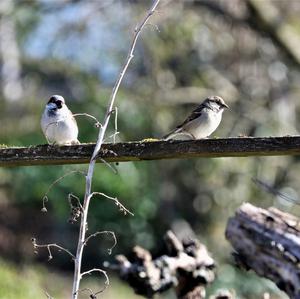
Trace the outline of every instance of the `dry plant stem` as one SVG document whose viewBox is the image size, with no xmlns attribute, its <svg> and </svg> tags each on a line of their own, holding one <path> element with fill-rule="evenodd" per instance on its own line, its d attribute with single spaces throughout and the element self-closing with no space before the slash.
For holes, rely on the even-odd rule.
<svg viewBox="0 0 300 299">
<path fill-rule="evenodd" d="M 104 275 L 105 276 L 105 280 L 104 287 L 100 290 L 96 292 L 94 292 L 90 289 L 88 288 L 84 289 L 87 290 L 91 293 L 90 298 L 97 298 L 96 295 L 101 293 L 108 287 L 109 283 L 109 278 L 106 272 L 107 271 L 105 271 L 101 269 L 95 268 L 81 274 L 81 278 L 85 275 L 89 275 L 93 273 L 94 272 L 98 272 Z"/>
<path fill-rule="evenodd" d="M 128 213 L 129 214 L 132 216 L 134 216 L 134 214 L 123 205 L 119 202 L 117 198 L 109 196 L 101 192 L 94 192 L 90 194 L 91 199 L 94 195 L 99 195 L 111 200 L 114 201 L 114 202 L 125 215 Z"/>
<path fill-rule="evenodd" d="M 119 108 L 115 107 L 115 131 L 113 135 L 113 143 L 116 143 L 116 136 L 119 132 L 118 131 L 118 109 Z"/>
<path fill-rule="evenodd" d="M 106 272 L 107 271 L 105 271 L 101 269 L 95 268 L 81 274 L 81 278 L 85 275 L 89 275 L 93 273 L 94 272 L 99 272 L 105 276 L 105 284 L 103 288 L 96 292 L 93 292 L 92 289 L 88 288 L 86 288 L 78 290 L 78 293 L 82 293 L 83 292 L 88 291 L 90 294 L 89 298 L 94 299 L 98 298 L 97 297 L 96 295 L 102 293 L 108 287 L 109 283 L 109 278 Z"/>
<path fill-rule="evenodd" d="M 70 171 L 66 173 L 54 181 L 49 187 L 43 197 L 46 198 L 53 187 L 55 185 L 61 180 L 70 175 L 76 173 L 78 173 L 82 175 L 86 176 L 86 173 L 82 171 L 78 170 L 74 170 Z"/>
<path fill-rule="evenodd" d="M 114 174 L 118 174 L 118 170 L 112 165 L 108 163 L 110 162 L 108 162 L 104 159 L 100 158 L 101 162 L 105 164 Z"/>
<path fill-rule="evenodd" d="M 48 195 L 51 190 L 53 187 L 55 185 L 61 180 L 70 175 L 76 173 L 82 174 L 82 175 L 86 176 L 86 173 L 82 171 L 77 170 L 73 170 L 69 172 L 68 172 L 57 179 L 50 185 L 43 197 L 42 202 L 43 206 L 42 210 L 43 212 L 47 212 L 46 204 L 44 203 L 48 202 Z M 80 200 L 79 203 L 80 205 Z M 71 196 L 73 196 L 72 194 Z"/>
<path fill-rule="evenodd" d="M 72 260 L 75 260 L 75 256 L 67 249 L 61 246 L 54 243 L 48 244 L 37 244 L 35 238 L 33 238 L 32 241 L 34 248 L 47 248 L 49 256 L 48 254 L 49 261 L 50 260 L 51 260 L 53 256 L 52 255 L 51 248 L 59 248 L 57 249 L 65 252 L 69 255 L 71 256 Z"/>
<path fill-rule="evenodd" d="M 102 146 L 105 134 L 112 112 L 116 96 L 120 85 L 128 67 L 134 55 L 133 55 L 138 38 L 142 30 L 149 19 L 153 14 L 160 1 L 161 0 L 156 0 L 146 15 L 144 19 L 140 25 L 135 29 L 131 46 L 126 60 L 112 91 L 103 123 L 99 130 L 98 138 L 89 164 L 88 171 L 86 177 L 86 184 L 84 200 L 83 207 L 83 212 L 81 216 L 81 220 L 76 256 L 75 261 L 74 276 L 72 292 L 72 299 L 78 299 L 78 292 L 80 284 L 80 280 L 85 272 L 81 275 L 81 268 L 83 251 L 86 237 L 85 237 L 87 229 L 87 222 L 88 210 L 91 198 L 91 188 L 93 175 L 97 156 Z"/>
<path fill-rule="evenodd" d="M 106 234 L 106 235 L 110 234 L 112 236 L 113 240 L 113 244 L 108 250 L 108 251 L 110 254 L 112 250 L 117 244 L 117 240 L 114 232 L 110 231 L 101 231 L 97 232 L 88 236 L 85 241 L 84 244 L 85 245 L 87 244 L 90 239 L 95 237 L 99 235 Z"/>
</svg>

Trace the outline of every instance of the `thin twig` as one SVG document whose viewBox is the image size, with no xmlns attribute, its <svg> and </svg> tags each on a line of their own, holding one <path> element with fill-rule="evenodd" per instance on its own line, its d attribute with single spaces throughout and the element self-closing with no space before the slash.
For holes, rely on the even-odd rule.
<svg viewBox="0 0 300 299">
<path fill-rule="evenodd" d="M 115 118 L 114 127 L 115 131 L 113 135 L 113 143 L 116 143 L 116 135 L 119 134 L 118 129 L 118 109 L 116 106 L 114 109 L 115 114 Z"/>
<path fill-rule="evenodd" d="M 104 159 L 100 157 L 99 156 L 100 161 L 101 161 L 111 170 L 113 170 L 111 171 L 115 174 L 118 174 L 118 172 L 117 168 L 113 167 L 115 166 L 109 163 Z"/>
<path fill-rule="evenodd" d="M 58 123 L 63 120 L 57 120 L 59 121 L 55 121 L 48 124 L 45 129 L 45 134 L 44 134 L 49 145 L 50 143 L 51 145 L 51 142 L 49 140 L 47 134 L 47 130 L 48 130 L 50 126 L 56 124 L 54 125 L 58 126 Z M 55 144 L 55 142 L 52 143 L 53 144 Z"/>
<path fill-rule="evenodd" d="M 160 33 L 160 29 L 159 28 L 156 24 L 149 23 L 144 26 L 146 27 L 147 26 L 151 27 L 155 30 Z"/>
<path fill-rule="evenodd" d="M 106 272 L 106 271 L 103 270 L 98 268 L 93 268 L 93 269 L 86 271 L 82 273 L 81 274 L 81 280 L 83 276 L 92 274 L 94 272 L 98 272 L 104 275 L 105 279 L 105 285 L 109 285 L 110 281 L 109 282 L 109 278 Z"/>
<path fill-rule="evenodd" d="M 97 118 L 89 114 L 85 113 L 77 113 L 72 115 L 75 117 L 78 116 L 85 116 L 90 118 L 94 120 L 95 122 L 95 127 L 98 128 L 102 126 L 102 125 Z"/>
<path fill-rule="evenodd" d="M 114 133 L 110 135 L 106 138 L 104 140 L 105 143 L 107 139 L 108 140 L 112 138 L 113 138 L 113 144 L 117 143 L 116 142 L 116 137 L 120 132 L 118 130 L 118 108 L 116 107 L 110 112 L 115 114 L 114 123 Z"/>
<path fill-rule="evenodd" d="M 50 261 L 53 257 L 51 250 L 52 247 L 57 248 L 59 249 L 57 250 L 63 251 L 70 255 L 72 258 L 72 260 L 75 260 L 75 256 L 67 249 L 59 245 L 54 243 L 48 244 L 38 244 L 37 245 L 35 237 L 31 239 L 34 249 L 41 248 L 47 248 L 48 252 L 48 261 Z"/>
<path fill-rule="evenodd" d="M 117 240 L 114 232 L 110 231 L 100 231 L 98 232 L 97 232 L 88 236 L 85 240 L 84 243 L 84 245 L 88 245 L 87 244 L 90 239 L 102 234 L 106 234 L 106 235 L 110 234 L 112 236 L 113 240 L 113 245 L 108 249 L 108 253 L 109 255 L 111 254 L 113 249 L 117 244 Z"/>
<path fill-rule="evenodd" d="M 108 140 L 112 138 L 114 138 L 113 144 L 115 144 L 115 136 L 119 135 L 120 132 L 116 131 L 118 132 L 115 132 L 107 137 L 107 138 L 104 139 L 104 143 L 105 142 Z"/>
<path fill-rule="evenodd" d="M 99 195 L 111 200 L 114 201 L 114 202 L 121 212 L 123 212 L 124 215 L 128 214 L 127 213 L 133 216 L 135 215 L 122 204 L 119 201 L 116 197 L 112 197 L 105 194 L 106 193 L 98 192 L 93 192 L 90 194 L 90 198 L 91 198 L 96 195 Z"/>
<path fill-rule="evenodd" d="M 104 275 L 105 279 L 104 287 L 100 290 L 96 292 L 93 292 L 92 289 L 88 288 L 85 288 L 81 290 L 77 290 L 79 291 L 76 293 L 88 291 L 91 295 L 90 296 L 91 299 L 95 299 L 97 298 L 97 294 L 99 294 L 105 291 L 105 290 L 109 285 L 109 278 L 106 272 L 106 271 L 103 270 L 98 268 L 93 268 L 95 269 L 92 269 L 82 273 L 80 277 L 80 281 L 85 275 L 90 275 L 94 272 L 99 272 Z"/>
<path fill-rule="evenodd" d="M 66 177 L 74 173 L 78 173 L 84 175 L 82 176 L 86 176 L 86 173 L 82 171 L 78 170 L 74 170 L 70 171 L 66 173 L 54 181 L 49 187 L 44 195 L 44 197 L 48 195 L 48 194 L 51 190 L 53 186 Z"/>
<path fill-rule="evenodd" d="M 138 38 L 141 32 L 146 24 L 150 18 L 154 13 L 160 1 L 161 0 L 155 0 L 155 2 L 147 13 L 140 25 L 136 28 L 134 32 L 132 41 L 124 66 L 123 66 L 114 86 L 109 100 L 105 116 L 102 125 L 99 130 L 97 141 L 92 155 L 89 163 L 88 170 L 86 177 L 86 184 L 83 207 L 83 212 L 81 216 L 81 221 L 77 247 L 74 271 L 74 275 L 72 293 L 72 299 L 78 299 L 78 292 L 80 284 L 80 280 L 85 272 L 81 274 L 81 268 L 85 237 L 87 230 L 87 219 L 89 206 L 91 198 L 91 191 L 93 175 L 96 162 L 96 158 L 103 144 L 104 137 L 109 123 L 115 100 L 118 91 L 121 83 L 129 65 L 134 55 L 133 55 Z"/>
<path fill-rule="evenodd" d="M 52 296 L 51 297 L 47 291 L 45 291 L 45 294 L 48 299 L 54 299 Z"/>
<path fill-rule="evenodd" d="M 49 201 L 48 195 L 51 190 L 53 187 L 55 185 L 60 181 L 66 177 L 72 174 L 76 173 L 83 174 L 81 175 L 86 176 L 86 173 L 82 171 L 77 170 L 73 170 L 66 173 L 62 176 L 55 180 L 49 187 L 44 195 L 42 199 L 43 208 L 42 209 L 41 208 L 42 212 L 47 212 L 47 209 L 45 203 Z"/>
<path fill-rule="evenodd" d="M 93 299 L 97 298 L 91 288 L 85 287 L 87 288 L 81 289 L 77 292 L 80 293 L 82 293 L 88 291 L 90 294 L 90 296 L 88 296 L 92 299 Z"/>
</svg>

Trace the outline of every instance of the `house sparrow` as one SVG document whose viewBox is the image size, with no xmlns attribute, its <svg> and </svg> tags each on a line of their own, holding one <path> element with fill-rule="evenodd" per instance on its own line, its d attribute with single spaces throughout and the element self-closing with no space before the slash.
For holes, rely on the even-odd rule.
<svg viewBox="0 0 300 299">
<path fill-rule="evenodd" d="M 50 98 L 46 106 L 41 119 L 41 124 L 42 130 L 49 144 L 68 145 L 81 143 L 77 140 L 78 135 L 78 129 L 76 121 L 72 113 L 68 108 L 63 97 L 59 95 L 54 95 L 50 97 Z"/>
<path fill-rule="evenodd" d="M 229 108 L 221 97 L 217 96 L 212 96 L 205 99 L 191 114 L 182 124 L 178 126 L 172 131 L 162 138 L 165 140 L 173 139 L 178 140 L 182 140 L 199 139 L 207 137 L 213 133 L 217 128 L 221 121 L 224 108 Z"/>
</svg>

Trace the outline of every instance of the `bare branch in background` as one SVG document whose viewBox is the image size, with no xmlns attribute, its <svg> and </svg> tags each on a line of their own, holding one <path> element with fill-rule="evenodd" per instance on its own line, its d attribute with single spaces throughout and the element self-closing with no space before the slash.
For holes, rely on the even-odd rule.
<svg viewBox="0 0 300 299">
<path fill-rule="evenodd" d="M 290 197 L 283 193 L 278 190 L 269 184 L 257 178 L 252 178 L 252 181 L 258 186 L 262 188 L 266 191 L 285 200 L 289 202 L 291 202 L 297 205 L 300 205 L 300 202 L 297 200 L 291 197 Z"/>
<path fill-rule="evenodd" d="M 291 61 L 295 65 L 299 68 L 300 66 L 300 41 L 299 34 L 293 27 L 289 25 L 284 22 L 280 22 L 281 16 L 280 18 L 281 12 L 271 1 L 267 1 L 247 0 L 245 2 L 250 12 L 247 20 L 251 27 L 255 29 L 258 33 L 263 32 L 270 36 L 270 37 L 274 42 Z M 272 11 L 272 14 L 267 12 Z"/>
<path fill-rule="evenodd" d="M 250 0 L 244 1 L 248 10 L 247 16 L 241 17 L 235 16 L 232 12 L 222 6 L 219 2 L 206 0 L 193 0 L 191 1 L 186 1 L 186 6 L 199 7 L 203 7 L 213 12 L 214 16 L 218 16 L 228 22 L 230 22 L 236 26 L 250 26 L 258 35 L 266 35 L 272 39 L 272 40 L 281 50 L 290 61 L 299 68 L 300 66 L 300 55 L 299 46 L 300 42 L 299 35 L 292 27 L 280 21 L 280 12 L 275 5 L 273 5 L 272 1 L 264 1 Z M 267 13 L 272 10 L 272 13 Z"/>
</svg>

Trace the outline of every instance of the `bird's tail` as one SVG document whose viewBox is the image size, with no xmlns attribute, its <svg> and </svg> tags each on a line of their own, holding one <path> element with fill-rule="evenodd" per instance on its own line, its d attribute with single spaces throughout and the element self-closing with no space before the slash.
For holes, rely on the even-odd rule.
<svg viewBox="0 0 300 299">
<path fill-rule="evenodd" d="M 194 136 L 187 132 L 181 128 L 177 128 L 175 129 L 163 137 L 162 139 L 167 141 L 170 140 L 190 140 L 195 139 Z"/>
<path fill-rule="evenodd" d="M 179 129 L 174 129 L 176 130 L 173 130 L 167 134 L 162 137 L 163 140 L 167 140 L 174 139 L 172 137 L 176 135 L 176 133 L 178 130 Z"/>
</svg>

